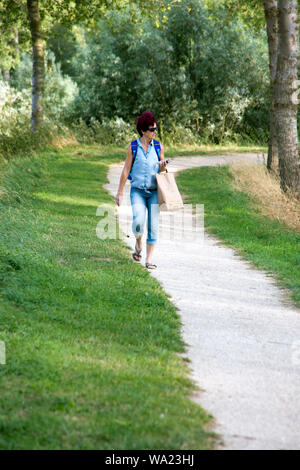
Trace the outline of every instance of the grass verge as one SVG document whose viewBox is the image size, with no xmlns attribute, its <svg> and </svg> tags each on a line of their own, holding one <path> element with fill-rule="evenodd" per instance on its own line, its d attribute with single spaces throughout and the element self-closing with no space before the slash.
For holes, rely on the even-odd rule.
<svg viewBox="0 0 300 470">
<path fill-rule="evenodd" d="M 6 344 L 6 364 L 0 364 L 1 393 L 0 398 L 0 449 L 209 449 L 214 446 L 215 436 L 209 429 L 213 418 L 189 399 L 195 388 L 188 378 L 188 367 L 180 334 L 180 322 L 177 312 L 160 286 L 143 267 L 132 262 L 128 248 L 119 240 L 99 240 L 96 236 L 96 207 L 113 199 L 101 187 L 106 181 L 107 166 L 124 158 L 124 151 L 87 146 L 41 152 L 37 155 L 5 163 L 1 184 L 0 207 L 1 226 L 0 239 L 0 340 Z"/>
<path fill-rule="evenodd" d="M 300 307 L 300 233 L 290 228 L 285 224 L 270 218 L 262 213 L 256 199 L 246 192 L 237 190 L 234 186 L 234 179 L 229 166 L 223 167 L 204 167 L 180 172 L 177 181 L 181 191 L 188 197 L 184 202 L 196 204 L 204 204 L 205 218 L 205 228 L 220 239 L 227 245 L 239 251 L 241 255 L 255 266 L 268 272 L 274 276 L 282 288 L 287 288 L 290 296 L 295 306 Z"/>
</svg>

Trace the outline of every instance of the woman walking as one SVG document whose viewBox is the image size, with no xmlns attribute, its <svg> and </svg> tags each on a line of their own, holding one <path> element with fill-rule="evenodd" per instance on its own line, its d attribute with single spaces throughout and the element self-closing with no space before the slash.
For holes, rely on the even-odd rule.
<svg viewBox="0 0 300 470">
<path fill-rule="evenodd" d="M 157 242 L 159 219 L 159 210 L 156 177 L 155 174 L 166 169 L 167 162 L 164 158 L 164 149 L 158 142 L 154 140 L 157 130 L 157 123 L 154 116 L 150 111 L 147 111 L 137 118 L 136 126 L 140 137 L 129 145 L 125 162 L 120 178 L 119 186 L 115 201 L 118 206 L 122 203 L 123 191 L 128 176 L 131 184 L 130 198 L 132 207 L 133 219 L 132 229 L 136 239 L 135 250 L 132 256 L 135 261 L 140 262 L 142 249 L 142 238 L 145 224 L 146 212 L 148 213 L 146 251 L 146 267 L 149 269 L 154 269 L 158 266 L 152 263 L 152 259 L 154 247 Z"/>
</svg>

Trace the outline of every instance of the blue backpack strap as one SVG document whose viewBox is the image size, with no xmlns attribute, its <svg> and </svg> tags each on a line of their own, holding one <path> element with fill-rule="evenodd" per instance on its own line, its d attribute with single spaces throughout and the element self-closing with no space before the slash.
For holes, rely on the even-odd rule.
<svg viewBox="0 0 300 470">
<path fill-rule="evenodd" d="M 161 147 L 160 142 L 153 139 L 154 147 L 158 157 L 158 160 L 160 160 Z"/>
<path fill-rule="evenodd" d="M 137 140 L 135 140 L 131 142 L 131 147 L 133 158 L 133 164 L 137 153 L 138 144 Z"/>
<path fill-rule="evenodd" d="M 131 142 L 131 147 L 133 160 L 131 170 L 129 175 L 128 178 L 130 181 L 132 178 L 131 173 L 132 169 L 136 156 L 138 147 L 138 143 L 137 140 L 135 140 Z"/>
</svg>

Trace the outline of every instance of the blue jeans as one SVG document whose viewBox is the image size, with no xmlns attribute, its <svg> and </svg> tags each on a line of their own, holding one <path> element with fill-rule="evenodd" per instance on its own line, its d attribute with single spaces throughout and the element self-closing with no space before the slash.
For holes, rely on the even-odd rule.
<svg viewBox="0 0 300 470">
<path fill-rule="evenodd" d="M 159 220 L 159 214 L 158 195 L 157 190 L 138 189 L 131 187 L 130 197 L 131 201 L 133 217 L 132 230 L 135 236 L 135 237 L 139 237 L 143 234 L 146 216 L 146 209 L 148 212 L 148 216 L 147 225 L 148 229 L 147 244 L 156 244 L 158 236 Z"/>
</svg>

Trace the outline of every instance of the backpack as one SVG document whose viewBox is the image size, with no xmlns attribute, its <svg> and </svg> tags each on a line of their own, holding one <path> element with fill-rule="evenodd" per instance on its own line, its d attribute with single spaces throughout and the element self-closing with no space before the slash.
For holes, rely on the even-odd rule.
<svg viewBox="0 0 300 470">
<path fill-rule="evenodd" d="M 128 178 L 130 180 L 132 179 L 131 174 L 132 169 L 133 167 L 137 152 L 138 144 L 137 140 L 136 140 L 132 142 L 131 143 L 131 147 L 133 159 L 131 170 L 129 175 Z M 159 141 L 153 140 L 154 147 L 158 158 L 158 161 L 160 161 L 161 146 Z"/>
</svg>

